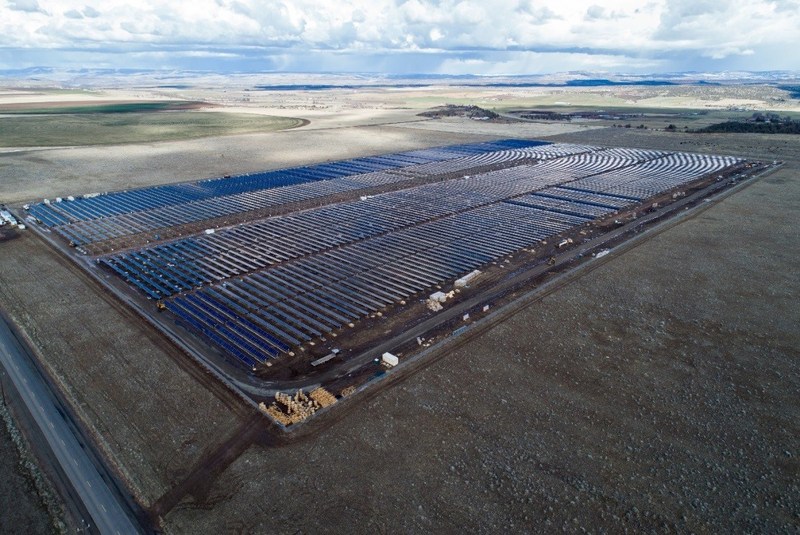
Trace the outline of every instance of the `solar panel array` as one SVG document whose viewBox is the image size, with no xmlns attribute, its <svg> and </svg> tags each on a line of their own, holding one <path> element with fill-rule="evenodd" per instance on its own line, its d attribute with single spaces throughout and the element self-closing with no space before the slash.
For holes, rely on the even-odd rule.
<svg viewBox="0 0 800 535">
<path fill-rule="evenodd" d="M 277 266 L 179 296 L 167 301 L 168 308 L 248 366 L 276 356 L 292 347 L 324 334 L 443 281 L 455 277 L 534 242 L 583 223 L 584 219 L 503 203 L 498 203 L 426 223 Z"/>
<path fill-rule="evenodd" d="M 198 285 L 224 279 L 268 266 L 457 213 L 565 181 L 572 177 L 560 171 L 535 173 L 526 165 L 462 179 L 436 183 L 371 197 L 362 200 L 325 206 L 282 217 L 271 218 L 208 235 L 194 236 L 105 258 L 101 261 L 145 291 L 152 298 L 163 298 Z"/>
<path fill-rule="evenodd" d="M 100 195 L 93 195 L 57 202 L 42 202 L 30 206 L 29 212 L 47 226 L 53 228 L 75 245 L 79 246 L 156 230 L 177 225 L 202 221 L 241 212 L 312 199 L 346 191 L 352 191 L 410 179 L 414 174 L 393 172 L 455 159 L 487 162 L 521 156 L 515 150 L 545 145 L 538 141 L 514 140 L 467 144 L 411 151 L 225 178 L 209 179 L 191 183 L 161 186 Z"/>
<path fill-rule="evenodd" d="M 186 328 L 201 336 L 225 354 L 250 368 L 386 307 L 485 265 L 517 250 L 637 204 L 644 200 L 736 164 L 735 158 L 645 150 L 505 140 L 497 142 L 430 149 L 286 170 L 120 193 L 31 207 L 31 213 L 75 243 L 88 243 L 232 213 L 365 188 L 452 173 L 455 177 L 366 197 L 244 223 L 209 234 L 193 235 L 99 258 L 100 262 L 150 298 L 161 300 Z M 501 169 L 480 171 L 499 162 Z"/>
</svg>

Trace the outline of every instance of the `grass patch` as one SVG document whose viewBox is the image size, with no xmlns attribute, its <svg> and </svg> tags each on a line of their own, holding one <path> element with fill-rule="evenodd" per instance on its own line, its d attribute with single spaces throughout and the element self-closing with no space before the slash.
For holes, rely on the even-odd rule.
<svg viewBox="0 0 800 535">
<path fill-rule="evenodd" d="M 267 132 L 296 127 L 306 123 L 301 119 L 247 114 L 232 114 L 216 112 L 180 112 L 158 113 L 127 112 L 115 113 L 69 114 L 54 116 L 32 116 L 6 117 L 0 120 L 0 147 L 66 146 L 104 145 L 169 141 L 238 134 Z"/>
</svg>

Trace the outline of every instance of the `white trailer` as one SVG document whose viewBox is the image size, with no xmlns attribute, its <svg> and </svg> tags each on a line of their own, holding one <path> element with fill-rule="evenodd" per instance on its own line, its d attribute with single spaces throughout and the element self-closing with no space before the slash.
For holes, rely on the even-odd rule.
<svg viewBox="0 0 800 535">
<path fill-rule="evenodd" d="M 397 365 L 399 361 L 398 357 L 386 351 L 382 356 L 382 363 L 389 367 L 393 367 Z"/>
<path fill-rule="evenodd" d="M 458 279 L 454 283 L 454 288 L 461 288 L 466 287 L 469 283 L 473 281 L 481 274 L 481 270 L 475 270 Z"/>
</svg>

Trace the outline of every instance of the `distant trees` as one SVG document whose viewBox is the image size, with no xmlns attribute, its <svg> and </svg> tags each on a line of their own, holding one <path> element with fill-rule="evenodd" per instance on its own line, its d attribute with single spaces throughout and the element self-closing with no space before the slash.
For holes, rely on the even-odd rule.
<svg viewBox="0 0 800 535">
<path fill-rule="evenodd" d="M 791 98 L 800 99 L 800 86 L 794 85 L 779 85 L 778 88 L 789 92 Z"/>
<path fill-rule="evenodd" d="M 418 115 L 432 118 L 451 117 L 455 116 L 466 117 L 474 119 L 496 119 L 500 118 L 499 114 L 489 110 L 476 106 L 447 104 L 419 114 Z"/>
<path fill-rule="evenodd" d="M 785 122 L 787 123 L 792 121 L 792 119 L 789 115 L 782 118 L 778 114 L 774 113 L 768 113 L 756 112 L 752 114 L 751 120 L 755 122 L 773 122 L 778 123 Z"/>
<path fill-rule="evenodd" d="M 728 121 L 711 125 L 696 131 L 702 133 L 722 133 L 726 132 L 737 133 L 791 134 L 800 134 L 800 120 L 795 120 L 788 116 L 782 117 L 778 114 L 774 113 L 770 113 L 754 112 L 750 119 L 746 120 Z"/>
</svg>

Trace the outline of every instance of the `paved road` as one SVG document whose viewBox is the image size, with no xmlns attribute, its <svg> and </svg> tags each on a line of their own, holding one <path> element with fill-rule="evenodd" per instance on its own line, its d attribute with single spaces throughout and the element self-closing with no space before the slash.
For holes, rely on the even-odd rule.
<svg viewBox="0 0 800 535">
<path fill-rule="evenodd" d="M 115 495 L 101 477 L 89 456 L 58 409 L 56 401 L 29 359 L 26 348 L 20 343 L 3 318 L 0 316 L 0 362 L 6 370 L 36 423 L 40 428 L 55 456 L 92 518 L 94 526 L 100 533 L 125 535 L 142 532 L 128 515 L 125 507 L 118 502 Z"/>
</svg>

